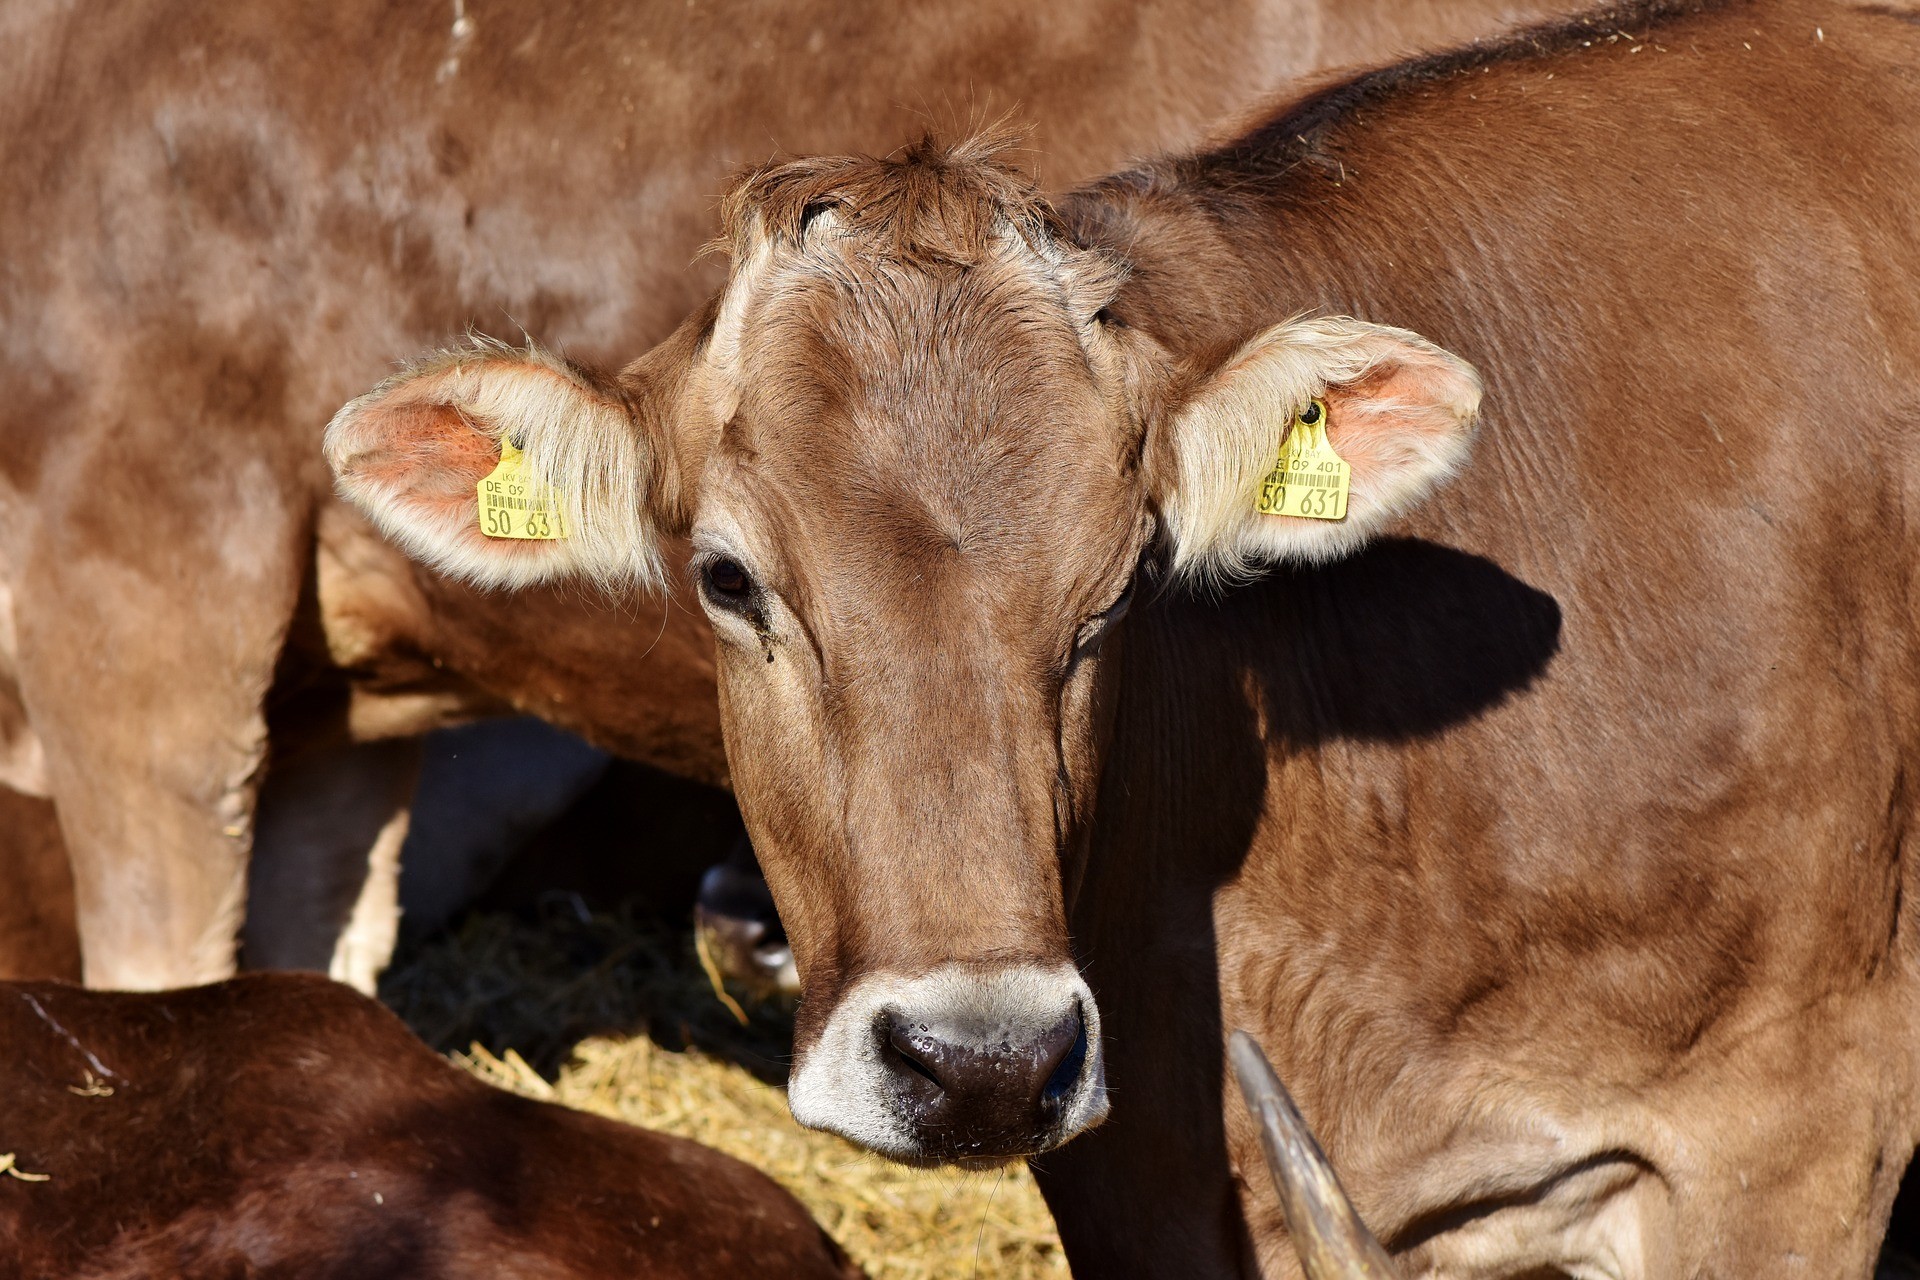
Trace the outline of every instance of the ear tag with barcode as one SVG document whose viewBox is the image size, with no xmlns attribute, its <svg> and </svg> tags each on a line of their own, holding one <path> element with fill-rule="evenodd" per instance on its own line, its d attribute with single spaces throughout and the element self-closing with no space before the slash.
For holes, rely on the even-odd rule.
<svg viewBox="0 0 1920 1280">
<path fill-rule="evenodd" d="M 525 540 L 556 540 L 567 537 L 556 494 L 549 488 L 535 486 L 526 471 L 523 451 L 504 436 L 500 440 L 501 457 L 497 467 L 477 484 L 479 528 L 489 538 Z"/>
<path fill-rule="evenodd" d="M 1315 399 L 1297 415 L 1280 449 L 1275 468 L 1262 480 L 1256 505 L 1258 513 L 1334 521 L 1344 519 L 1347 509 L 1352 468 L 1334 452 L 1327 435 L 1328 411 L 1324 401 Z"/>
</svg>

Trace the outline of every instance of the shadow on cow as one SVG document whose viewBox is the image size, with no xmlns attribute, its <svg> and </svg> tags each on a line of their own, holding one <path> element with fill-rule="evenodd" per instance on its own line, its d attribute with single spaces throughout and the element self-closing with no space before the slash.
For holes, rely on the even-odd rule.
<svg viewBox="0 0 1920 1280">
<path fill-rule="evenodd" d="M 1183 1232 L 1202 1222 L 1237 1235 L 1239 1214 L 1222 1130 L 1225 1032 L 1220 1023 L 1214 893 L 1237 876 L 1266 805 L 1269 751 L 1276 741 L 1297 749 L 1344 739 L 1410 743 L 1472 718 L 1524 689 L 1549 666 L 1560 646 L 1562 614 L 1555 600 L 1486 559 L 1419 539 L 1389 538 L 1333 565 L 1280 567 L 1255 581 L 1216 592 L 1172 588 L 1138 613 L 1119 653 L 1131 695 L 1118 710 L 1108 779 L 1156 777 L 1166 785 L 1148 795 L 1115 785 L 1102 790 L 1097 843 L 1123 875 L 1076 867 L 1075 936 L 1106 1017 L 1109 1042 L 1160 1045 L 1154 1052 L 1113 1054 L 1111 1087 L 1122 1104 L 1099 1130 L 1034 1162 L 1052 1197 L 1066 1185 L 1104 1185 L 1101 1179 L 1048 1178 L 1051 1172 L 1100 1168 L 1118 1145 L 1151 1144 L 1155 1161 L 1178 1168 L 1150 1191 L 1167 1206 L 1153 1218 Z M 1159 1043 L 1177 1029 L 1178 1047 Z"/>
</svg>

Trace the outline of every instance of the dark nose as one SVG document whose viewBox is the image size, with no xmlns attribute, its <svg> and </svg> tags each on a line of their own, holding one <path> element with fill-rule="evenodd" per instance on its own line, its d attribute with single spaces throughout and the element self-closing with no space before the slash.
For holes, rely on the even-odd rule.
<svg viewBox="0 0 1920 1280">
<path fill-rule="evenodd" d="M 914 1123 L 927 1157 L 937 1160 L 996 1160 L 1031 1154 L 1045 1147 L 1085 1070 L 1088 1050 L 1085 1020 L 1077 1001 L 1068 1013 L 1052 1025 L 1027 1036 L 1011 1032 L 972 1042 L 941 1034 L 904 1012 L 888 1011 L 880 1028 L 883 1059 L 888 1062 L 906 1114 Z"/>
<path fill-rule="evenodd" d="M 724 981 L 737 985 L 755 1002 L 798 995 L 798 984 L 790 948 L 769 891 L 750 854 L 737 852 L 727 860 L 710 868 L 702 880 L 695 906 L 695 939 L 705 964 Z"/>
</svg>

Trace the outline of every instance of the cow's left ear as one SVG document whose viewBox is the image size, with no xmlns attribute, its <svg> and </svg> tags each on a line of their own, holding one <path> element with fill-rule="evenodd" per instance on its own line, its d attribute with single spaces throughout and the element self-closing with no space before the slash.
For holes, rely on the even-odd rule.
<svg viewBox="0 0 1920 1280">
<path fill-rule="evenodd" d="M 1480 378 L 1468 363 L 1411 332 L 1342 318 L 1293 320 L 1263 332 L 1200 380 L 1171 412 L 1158 456 L 1158 502 L 1172 543 L 1175 572 L 1203 576 L 1235 576 L 1282 559 L 1324 560 L 1348 553 L 1394 516 L 1414 505 L 1464 462 L 1481 394 Z M 1316 400 L 1324 406 L 1324 441 L 1351 470 L 1343 519 L 1261 513 L 1263 489 L 1300 414 L 1317 417 Z M 1329 509 L 1316 498 L 1306 509 Z"/>
</svg>

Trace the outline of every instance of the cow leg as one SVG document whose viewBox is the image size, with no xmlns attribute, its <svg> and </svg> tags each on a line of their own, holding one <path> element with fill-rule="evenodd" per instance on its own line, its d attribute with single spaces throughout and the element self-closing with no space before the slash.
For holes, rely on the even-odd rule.
<svg viewBox="0 0 1920 1280">
<path fill-rule="evenodd" d="M 81 963 L 74 913 L 72 878 L 53 805 L 45 799 L 0 786 L 0 980 L 79 980 Z"/>
<path fill-rule="evenodd" d="M 400 913 L 399 888 L 401 854 L 408 832 L 410 811 L 405 806 L 397 808 L 383 825 L 366 857 L 366 873 L 328 963 L 329 976 L 372 996 L 379 977 L 391 961 L 397 940 Z"/>
<path fill-rule="evenodd" d="M 272 662 L 273 643 L 263 643 L 257 679 L 189 662 L 179 678 L 186 688 L 206 691 L 209 706 L 190 706 L 184 690 L 167 689 L 157 671 L 168 659 L 143 657 L 134 638 L 122 637 L 96 658 L 83 640 L 75 661 L 49 674 L 37 698 L 31 667 L 24 682 L 46 748 L 49 780 L 71 862 L 85 982 L 100 989 L 154 989 L 199 984 L 231 976 L 245 899 L 245 874 L 256 776 L 264 753 L 265 725 L 259 708 Z M 87 674 L 96 676 L 93 690 L 76 689 Z M 123 663 L 143 669 L 136 673 L 113 669 Z"/>
<path fill-rule="evenodd" d="M 119 422 L 102 408 L 99 439 L 68 435 L 57 467 L 45 472 L 30 520 L 13 525 L 16 551 L 10 554 L 20 693 L 44 753 L 45 779 L 71 858 L 85 981 L 95 987 L 149 989 L 214 981 L 232 973 L 244 903 L 254 794 L 267 740 L 264 703 L 299 592 L 308 545 L 307 497 L 212 416 L 189 425 Z"/>
<path fill-rule="evenodd" d="M 244 933 L 244 958 L 247 969 L 318 969 L 369 994 L 390 958 L 397 933 L 400 851 L 408 830 L 409 808 L 421 765 L 421 739 L 406 738 L 314 748 L 270 769 L 260 797 L 249 877 L 249 905 Z"/>
<path fill-rule="evenodd" d="M 47 800 L 43 749 L 26 716 L 14 675 L 16 645 L 10 586 L 0 578 L 0 980 L 47 979 L 78 981 L 81 967 L 71 870 L 53 804 Z"/>
<path fill-rule="evenodd" d="M 231 976 L 243 906 L 254 775 L 263 750 L 264 724 L 241 716 L 233 737 L 176 752 L 180 735 L 165 732 L 166 716 L 135 713 L 118 728 L 76 715 L 46 735 L 53 794 L 71 860 L 85 981 L 95 988 L 146 990 L 198 984 Z M 158 750 L 143 749 L 143 730 L 162 740 Z"/>
</svg>

